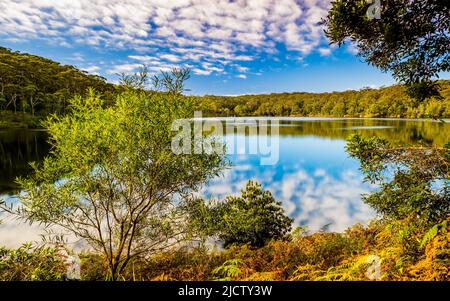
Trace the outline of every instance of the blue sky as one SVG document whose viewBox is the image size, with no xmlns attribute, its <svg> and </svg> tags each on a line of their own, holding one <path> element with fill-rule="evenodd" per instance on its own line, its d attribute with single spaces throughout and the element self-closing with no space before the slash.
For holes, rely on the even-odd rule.
<svg viewBox="0 0 450 301">
<path fill-rule="evenodd" d="M 357 89 L 367 86 L 376 87 L 394 83 L 392 77 L 368 65 L 355 55 L 355 49 L 350 44 L 339 48 L 329 46 L 319 21 L 326 16 L 330 0 L 250 0 L 246 1 L 196 0 L 57 0 L 1 0 L 0 5 L 0 46 L 43 56 L 105 77 L 113 83 L 117 80 L 117 73 L 123 72 L 128 73 L 136 71 L 142 63 L 150 67 L 151 72 L 184 66 L 192 69 L 192 77 L 187 84 L 191 94 L 206 94 L 229 95 L 302 91 L 318 92 Z"/>
</svg>

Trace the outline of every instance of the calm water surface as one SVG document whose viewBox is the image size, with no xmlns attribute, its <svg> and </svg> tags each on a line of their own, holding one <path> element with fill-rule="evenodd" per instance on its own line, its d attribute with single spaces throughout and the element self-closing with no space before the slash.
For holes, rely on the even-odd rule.
<svg viewBox="0 0 450 301">
<path fill-rule="evenodd" d="M 376 136 L 383 137 L 396 144 L 407 145 L 430 145 L 441 146 L 450 140 L 450 124 L 432 121 L 414 120 L 379 119 L 283 118 L 276 118 L 280 122 L 279 133 L 279 161 L 274 165 L 260 165 L 259 155 L 229 155 L 234 167 L 226 171 L 223 176 L 212 180 L 202 192 L 206 197 L 221 198 L 227 195 L 238 193 L 250 178 L 259 181 L 265 189 L 269 189 L 282 203 L 287 213 L 295 219 L 296 225 L 306 225 L 312 231 L 323 229 L 331 231 L 342 231 L 349 226 L 358 222 L 364 223 L 374 217 L 374 211 L 361 201 L 361 194 L 377 188 L 363 183 L 358 161 L 351 158 L 345 153 L 345 138 L 354 132 L 366 136 Z M 0 130 L 0 196 L 11 201 L 18 188 L 14 183 L 14 177 L 27 175 L 29 171 L 28 161 L 41 161 L 49 151 L 45 131 Z M 0 245 L 16 246 L 25 241 L 38 240 L 41 229 L 22 224 L 3 215 L 4 224 L 0 225 Z M 252 118 L 239 118 L 236 123 L 256 119 Z M 246 137 L 250 143 L 256 137 Z"/>
</svg>

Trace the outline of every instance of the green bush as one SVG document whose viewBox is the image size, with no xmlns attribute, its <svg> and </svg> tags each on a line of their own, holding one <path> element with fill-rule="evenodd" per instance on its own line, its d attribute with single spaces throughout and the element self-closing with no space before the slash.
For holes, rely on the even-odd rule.
<svg viewBox="0 0 450 301">
<path fill-rule="evenodd" d="M 203 220 L 202 226 L 208 229 L 208 234 L 217 236 L 223 242 L 225 247 L 232 245 L 240 245 L 249 244 L 253 247 L 263 247 L 270 239 L 285 239 L 290 230 L 293 220 L 286 215 L 279 201 L 275 200 L 270 191 L 264 191 L 259 183 L 249 181 L 246 186 L 241 195 L 236 197 L 230 196 L 224 200 L 202 210 L 197 210 L 195 214 L 199 216 L 203 216 Z"/>
<path fill-rule="evenodd" d="M 65 280 L 67 271 L 66 265 L 64 262 L 64 258 L 59 254 L 57 249 L 46 247 L 34 247 L 30 244 L 24 244 L 23 246 L 17 249 L 12 249 L 0 248 L 0 280 L 5 281 L 21 281 L 19 280 L 34 281 Z"/>
<path fill-rule="evenodd" d="M 392 145 L 386 140 L 377 137 L 367 138 L 357 135 L 353 135 L 348 138 L 347 150 L 351 156 L 360 160 L 362 170 L 366 176 L 366 180 L 380 185 L 380 190 L 363 196 L 363 200 L 386 218 L 397 219 L 403 219 L 413 215 L 422 222 L 431 223 L 442 220 L 450 214 L 450 188 L 449 184 L 450 174 L 450 149 L 446 146 L 439 148 L 407 147 L 397 147 Z"/>
</svg>

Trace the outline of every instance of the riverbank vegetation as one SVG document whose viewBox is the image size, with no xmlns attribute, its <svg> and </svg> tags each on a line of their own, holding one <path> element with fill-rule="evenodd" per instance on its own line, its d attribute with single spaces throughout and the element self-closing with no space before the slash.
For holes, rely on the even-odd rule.
<svg viewBox="0 0 450 301">
<path fill-rule="evenodd" d="M 51 152 L 41 164 L 32 164 L 33 170 L 30 177 L 17 180 L 24 193 L 19 195 L 20 205 L 18 209 L 4 208 L 8 212 L 16 215 L 27 222 L 56 227 L 68 235 L 83 239 L 89 248 L 102 255 L 108 265 L 108 277 L 115 281 L 133 258 L 144 258 L 188 239 L 190 234 L 186 211 L 192 201 L 191 193 L 198 190 L 200 186 L 219 173 L 225 165 L 224 156 L 219 154 L 177 154 L 170 148 L 176 132 L 171 131 L 172 121 L 190 117 L 193 113 L 189 98 L 181 96 L 182 85 L 163 93 L 149 94 L 130 89 L 118 96 L 114 106 L 103 107 L 103 99 L 92 90 L 87 98 L 76 97 L 70 100 L 72 111 L 62 117 L 56 115 L 46 121 L 45 125 L 50 136 Z M 175 81 L 185 73 L 175 71 L 169 80 Z M 196 139 L 189 139 L 192 144 L 183 146 L 194 147 Z"/>
<path fill-rule="evenodd" d="M 118 280 L 140 281 L 161 280 L 331 280 L 386 280 L 390 281 L 405 280 L 450 280 L 450 220 L 447 218 L 433 225 L 424 225 L 413 216 L 399 220 L 374 219 L 368 226 L 355 225 L 342 233 L 332 233 L 322 232 L 309 234 L 305 228 L 298 228 L 283 240 L 270 240 L 264 247 L 256 248 L 246 245 L 233 245 L 226 249 L 203 245 L 178 247 L 157 253 L 147 259 L 134 259 L 122 272 Z M 58 248 L 50 248 L 25 246 L 14 250 L 0 249 L 0 280 L 66 280 L 67 257 L 61 254 Z M 105 280 L 108 274 L 107 262 L 98 254 L 90 252 L 80 253 L 81 265 L 81 280 Z"/>
<path fill-rule="evenodd" d="M 220 280 L 370 280 L 367 276 L 368 269 L 372 266 L 375 256 L 379 256 L 380 264 L 380 280 L 449 280 L 449 264 L 450 230 L 448 226 L 449 219 L 427 231 L 411 218 L 392 222 L 376 221 L 367 226 L 356 225 L 350 228 L 344 233 L 324 233 L 307 234 L 299 230 L 290 240 L 280 241 L 271 241 L 263 247 L 257 249 L 246 246 L 233 246 L 225 250 L 213 249 L 202 246 L 175 249 L 159 253 L 147 260 L 133 261 L 121 276 L 119 280 Z M 0 249 L 0 280 L 66 280 L 67 258 L 55 248 L 32 247 L 28 245 L 14 250 Z M 106 264 L 98 254 L 90 253 L 79 254 L 81 261 L 81 280 L 103 281 L 107 272 Z"/>
<path fill-rule="evenodd" d="M 103 108 L 101 99 L 93 91 L 89 98 L 76 98 L 71 101 L 73 112 L 63 117 L 52 117 L 47 123 L 53 147 L 51 155 L 42 163 L 34 166 L 35 174 L 19 181 L 24 191 L 20 194 L 21 206 L 16 209 L 4 205 L 2 209 L 30 222 L 61 227 L 84 241 L 90 247 L 81 255 L 81 280 L 370 280 L 448 280 L 450 263 L 449 192 L 450 146 L 419 148 L 397 146 L 381 138 L 366 138 L 356 135 L 349 138 L 347 148 L 349 155 L 359 159 L 367 181 L 377 183 L 381 189 L 363 197 L 380 215 L 367 226 L 355 225 L 343 233 L 308 233 L 307 228 L 300 227 L 291 231 L 292 221 L 272 195 L 258 184 L 250 182 L 240 195 L 216 202 L 195 198 L 192 193 L 225 167 L 222 156 L 205 154 L 174 157 L 170 149 L 172 133 L 168 130 L 172 120 L 192 111 L 193 106 L 177 92 L 147 94 L 129 90 L 120 95 L 115 106 Z M 66 280 L 67 245 L 56 235 L 45 244 L 35 248 L 28 246 L 13 250 L 2 248 L 0 252 L 0 280 Z M 144 109 L 148 104 L 153 110 Z"/>
</svg>

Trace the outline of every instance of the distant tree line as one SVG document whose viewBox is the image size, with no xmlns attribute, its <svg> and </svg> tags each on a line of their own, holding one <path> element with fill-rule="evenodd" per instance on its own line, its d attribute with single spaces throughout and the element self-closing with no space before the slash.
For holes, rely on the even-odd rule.
<svg viewBox="0 0 450 301">
<path fill-rule="evenodd" d="M 450 118 L 450 80 L 440 80 L 439 84 L 441 97 L 433 97 L 422 102 L 418 102 L 409 96 L 402 85 L 396 85 L 379 89 L 365 88 L 356 91 L 350 90 L 341 92 L 321 93 L 308 93 L 304 92 L 263 94 L 259 95 L 225 96 L 219 96 L 207 95 L 199 98 L 198 106 L 206 115 L 231 116 L 319 116 L 342 117 L 384 117 L 407 118 Z"/>
</svg>

